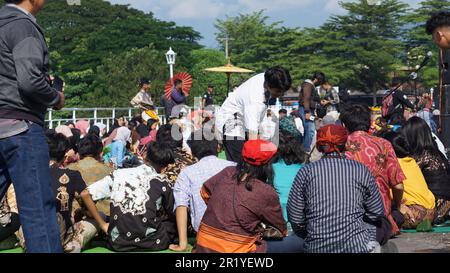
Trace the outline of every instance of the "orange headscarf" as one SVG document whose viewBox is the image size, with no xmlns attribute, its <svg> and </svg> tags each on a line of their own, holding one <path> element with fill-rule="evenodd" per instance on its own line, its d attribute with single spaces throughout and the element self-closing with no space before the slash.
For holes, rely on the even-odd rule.
<svg viewBox="0 0 450 273">
<path fill-rule="evenodd" d="M 317 146 L 320 147 L 323 152 L 327 154 L 335 152 L 340 153 L 342 152 L 340 148 L 346 144 L 348 136 L 347 130 L 343 126 L 337 125 L 328 125 L 323 127 L 318 131 L 317 136 Z"/>
</svg>

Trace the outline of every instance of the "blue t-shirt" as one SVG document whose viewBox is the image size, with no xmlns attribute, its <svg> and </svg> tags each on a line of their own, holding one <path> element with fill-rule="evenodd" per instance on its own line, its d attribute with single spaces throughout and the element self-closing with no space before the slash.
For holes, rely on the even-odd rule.
<svg viewBox="0 0 450 273">
<path fill-rule="evenodd" d="M 288 223 L 286 208 L 290 191 L 296 176 L 299 171 L 303 166 L 302 164 L 296 164 L 288 165 L 283 161 L 285 160 L 281 160 L 273 164 L 274 174 L 275 174 L 274 181 L 274 186 L 279 196 L 284 218 Z"/>
</svg>

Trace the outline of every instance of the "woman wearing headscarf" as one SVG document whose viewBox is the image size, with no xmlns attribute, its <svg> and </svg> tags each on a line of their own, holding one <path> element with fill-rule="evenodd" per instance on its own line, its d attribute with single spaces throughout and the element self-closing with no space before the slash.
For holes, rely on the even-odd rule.
<svg viewBox="0 0 450 273">
<path fill-rule="evenodd" d="M 296 137 L 296 133 L 298 130 L 289 126 L 284 128 L 280 123 L 279 145 L 277 154 L 273 165 L 274 173 L 274 186 L 280 198 L 280 200 L 283 210 L 283 215 L 286 221 L 288 221 L 287 216 L 286 207 L 290 191 L 296 175 L 303 166 L 306 160 L 307 156 L 303 149 L 302 143 Z"/>
<path fill-rule="evenodd" d="M 318 130 L 317 147 L 325 156 L 320 160 L 304 166 L 296 177 L 289 196 L 287 208 L 288 217 L 295 233 L 305 240 L 303 249 L 308 253 L 366 253 L 378 251 L 380 245 L 376 240 L 376 226 L 381 220 L 384 215 L 384 206 L 376 182 L 368 168 L 356 161 L 346 159 L 344 152 L 348 134 L 345 128 L 337 125 L 328 125 Z"/>
<path fill-rule="evenodd" d="M 126 153 L 127 149 L 127 145 L 131 140 L 131 131 L 126 127 L 121 127 L 117 129 L 117 133 L 111 145 L 109 145 L 110 149 L 110 154 L 109 158 L 106 158 L 107 162 L 105 163 L 111 163 L 111 162 L 116 166 L 120 168 L 123 167 L 123 163 Z"/>
<path fill-rule="evenodd" d="M 106 127 L 107 127 L 105 124 L 101 123 L 95 123 L 94 126 L 98 127 L 100 131 L 99 137 L 101 138 L 105 135 L 106 131 Z"/>
<path fill-rule="evenodd" d="M 243 161 L 236 167 L 229 167 L 205 182 L 201 191 L 201 195 L 207 205 L 207 208 L 198 231 L 196 253 L 265 253 L 288 252 L 301 252 L 302 242 L 297 236 L 287 237 L 287 228 L 283 217 L 282 210 L 278 196 L 272 184 L 273 178 L 272 159 L 277 152 L 277 147 L 272 143 L 262 140 L 250 140 L 244 144 L 242 153 Z M 264 240 L 265 230 L 269 227 L 279 233 L 280 241 Z"/>
<path fill-rule="evenodd" d="M 80 130 L 80 135 L 82 139 L 87 133 L 88 133 L 90 125 L 90 122 L 87 120 L 80 120 L 75 124 L 75 128 L 79 130 Z"/>
</svg>

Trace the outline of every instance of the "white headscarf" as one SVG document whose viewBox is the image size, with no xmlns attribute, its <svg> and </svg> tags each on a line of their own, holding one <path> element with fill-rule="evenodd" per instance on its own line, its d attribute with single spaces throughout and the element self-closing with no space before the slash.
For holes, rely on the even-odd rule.
<svg viewBox="0 0 450 273">
<path fill-rule="evenodd" d="M 131 142 L 131 131 L 126 127 L 119 127 L 117 130 L 117 134 L 115 138 L 114 137 L 114 141 L 121 141 L 125 146 L 127 142 Z"/>
<path fill-rule="evenodd" d="M 103 135 L 102 131 L 106 129 L 106 125 L 102 123 L 95 123 L 94 126 L 98 127 L 100 131 L 100 136 L 104 136 Z"/>
</svg>

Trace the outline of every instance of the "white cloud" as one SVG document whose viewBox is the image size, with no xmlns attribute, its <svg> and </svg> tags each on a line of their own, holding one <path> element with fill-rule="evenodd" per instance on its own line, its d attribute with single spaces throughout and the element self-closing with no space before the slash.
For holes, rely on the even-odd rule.
<svg viewBox="0 0 450 273">
<path fill-rule="evenodd" d="M 340 0 L 328 0 L 325 5 L 325 10 L 329 12 L 329 13 L 336 14 L 341 14 L 345 13 L 345 10 L 339 5 Z"/>
</svg>

